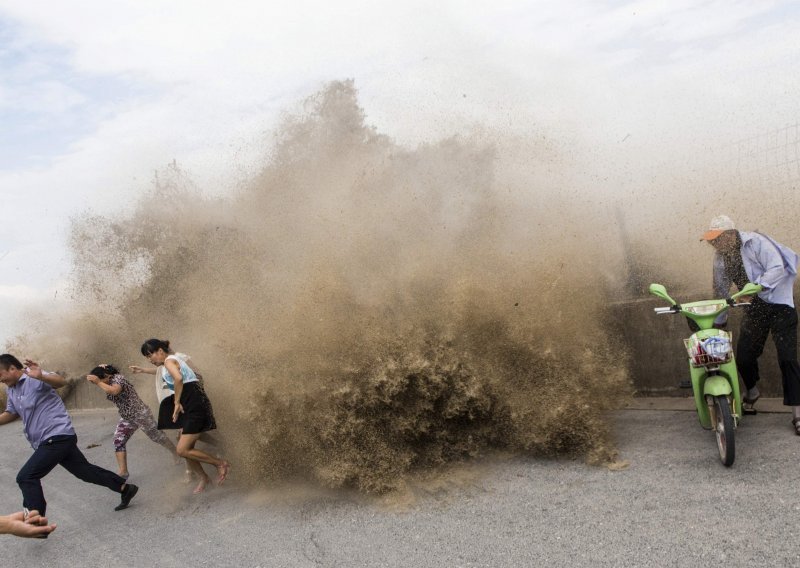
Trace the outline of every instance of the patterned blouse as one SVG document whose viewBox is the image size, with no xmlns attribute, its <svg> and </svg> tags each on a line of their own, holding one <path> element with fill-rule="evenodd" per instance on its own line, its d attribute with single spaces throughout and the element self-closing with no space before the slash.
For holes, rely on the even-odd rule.
<svg viewBox="0 0 800 568">
<path fill-rule="evenodd" d="M 119 385 L 123 388 L 118 395 L 107 394 L 107 399 L 114 403 L 118 407 L 120 416 L 126 419 L 132 419 L 141 415 L 150 413 L 149 409 L 140 398 L 132 384 L 121 374 L 113 375 L 109 383 L 111 385 Z"/>
</svg>

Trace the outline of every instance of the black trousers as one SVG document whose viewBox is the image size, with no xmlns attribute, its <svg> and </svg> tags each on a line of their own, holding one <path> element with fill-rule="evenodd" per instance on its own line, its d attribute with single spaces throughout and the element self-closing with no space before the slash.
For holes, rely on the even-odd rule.
<svg viewBox="0 0 800 568">
<path fill-rule="evenodd" d="M 780 304 L 769 304 L 755 297 L 752 305 L 747 307 L 741 326 L 736 353 L 737 365 L 745 386 L 749 389 L 755 386 L 759 378 L 758 359 L 762 353 L 768 335 L 771 331 L 776 346 L 779 365 L 782 375 L 784 405 L 795 406 L 800 405 L 800 365 L 797 358 L 797 339 L 798 317 L 797 310 L 791 306 Z"/>
<path fill-rule="evenodd" d="M 41 444 L 21 469 L 18 474 L 16 479 L 23 495 L 23 507 L 32 510 L 37 509 L 43 516 L 46 511 L 46 503 L 40 480 L 44 477 L 59 464 L 75 476 L 83 481 L 103 486 L 117 493 L 121 493 L 125 480 L 117 474 L 89 463 L 77 446 L 77 436 L 54 436 Z"/>
</svg>

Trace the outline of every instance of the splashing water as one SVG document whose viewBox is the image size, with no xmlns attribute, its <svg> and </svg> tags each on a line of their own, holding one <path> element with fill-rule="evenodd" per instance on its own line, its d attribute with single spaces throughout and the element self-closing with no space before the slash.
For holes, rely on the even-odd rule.
<svg viewBox="0 0 800 568">
<path fill-rule="evenodd" d="M 10 349 L 40 353 L 76 374 L 101 361 L 142 364 L 137 347 L 148 337 L 168 338 L 178 350 L 189 352 L 204 372 L 223 438 L 229 443 L 239 467 L 254 483 L 302 476 L 332 487 L 350 486 L 376 493 L 392 490 L 416 472 L 433 470 L 498 449 L 524 454 L 585 456 L 590 462 L 605 462 L 615 457 L 606 414 L 630 393 L 623 348 L 606 332 L 604 300 L 608 295 L 613 262 L 603 237 L 608 220 L 592 200 L 547 183 L 535 170 L 540 150 L 552 161 L 554 150 L 476 137 L 456 137 L 413 149 L 402 148 L 367 124 L 352 82 L 334 82 L 306 101 L 304 111 L 285 120 L 258 175 L 225 199 L 205 197 L 175 164 L 158 175 L 152 188 L 128 212 L 112 217 L 89 214 L 73 222 L 70 244 L 74 259 L 72 290 L 78 314 L 49 324 L 47 330 L 18 339 Z"/>
</svg>

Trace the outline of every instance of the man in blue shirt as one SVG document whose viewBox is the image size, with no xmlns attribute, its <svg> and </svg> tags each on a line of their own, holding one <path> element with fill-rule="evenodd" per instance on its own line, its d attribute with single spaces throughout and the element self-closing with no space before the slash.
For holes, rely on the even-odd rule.
<svg viewBox="0 0 800 568">
<path fill-rule="evenodd" d="M 7 386 L 7 408 L 0 416 L 0 426 L 22 417 L 24 433 L 35 452 L 17 474 L 17 482 L 23 494 L 23 508 L 37 511 L 44 517 L 46 510 L 46 504 L 40 480 L 59 464 L 81 480 L 103 486 L 121 495 L 121 502 L 114 510 L 125 509 L 138 490 L 137 486 L 128 483 L 119 475 L 89 463 L 77 446 L 77 438 L 71 420 L 61 399 L 55 389 L 66 385 L 66 380 L 59 374 L 43 371 L 36 362 L 26 360 L 24 368 L 17 358 L 9 354 L 1 354 L 0 359 L 0 381 Z"/>
<path fill-rule="evenodd" d="M 775 343 L 781 372 L 785 405 L 793 407 L 793 423 L 796 434 L 800 435 L 800 365 L 797 358 L 797 339 L 798 317 L 793 298 L 793 287 L 797 274 L 798 256 L 789 248 L 758 232 L 738 231 L 729 216 L 721 215 L 712 220 L 711 225 L 701 238 L 713 246 L 716 252 L 713 266 L 714 290 L 717 297 L 727 297 L 732 284 L 740 289 L 748 282 L 759 284 L 764 288 L 746 309 L 741 325 L 736 354 L 737 365 L 747 391 L 742 400 L 751 408 L 760 395 L 757 385 L 759 378 L 758 359 L 762 353 L 767 337 L 771 331 Z M 726 324 L 727 312 L 714 323 L 719 326 Z"/>
</svg>

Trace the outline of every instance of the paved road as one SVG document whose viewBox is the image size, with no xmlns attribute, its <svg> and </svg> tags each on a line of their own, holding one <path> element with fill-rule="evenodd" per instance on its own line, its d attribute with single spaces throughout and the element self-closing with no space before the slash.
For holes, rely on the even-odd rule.
<svg viewBox="0 0 800 568">
<path fill-rule="evenodd" d="M 734 467 L 726 470 L 717 460 L 712 433 L 701 430 L 693 413 L 681 411 L 625 410 L 615 416 L 620 450 L 631 466 L 621 471 L 586 466 L 581 462 L 497 458 L 456 470 L 447 479 L 415 486 L 413 502 L 400 497 L 382 501 L 297 487 L 252 491 L 235 482 L 195 498 L 180 480 L 182 468 L 171 465 L 170 457 L 139 433 L 130 442 L 132 474 L 143 489 L 128 511 L 113 512 L 118 497 L 101 488 L 83 484 L 59 468 L 44 480 L 52 518 L 60 527 L 47 541 L 30 541 L 3 536 L 4 566 L 92 567 L 155 566 L 186 568 L 212 566 L 268 567 L 363 566 L 683 566 L 724 564 L 728 566 L 800 566 L 800 468 L 798 462 L 800 439 L 792 434 L 788 414 L 763 414 L 748 418 L 737 433 L 738 455 Z M 14 480 L 17 469 L 30 454 L 17 423 L 0 428 L 0 477 L 6 487 L 0 496 L 0 511 L 19 510 L 20 498 Z M 82 449 L 95 442 L 102 446 L 85 451 L 92 461 L 110 467 L 114 462 L 110 447 L 114 413 L 77 413 L 75 419 Z"/>
</svg>

